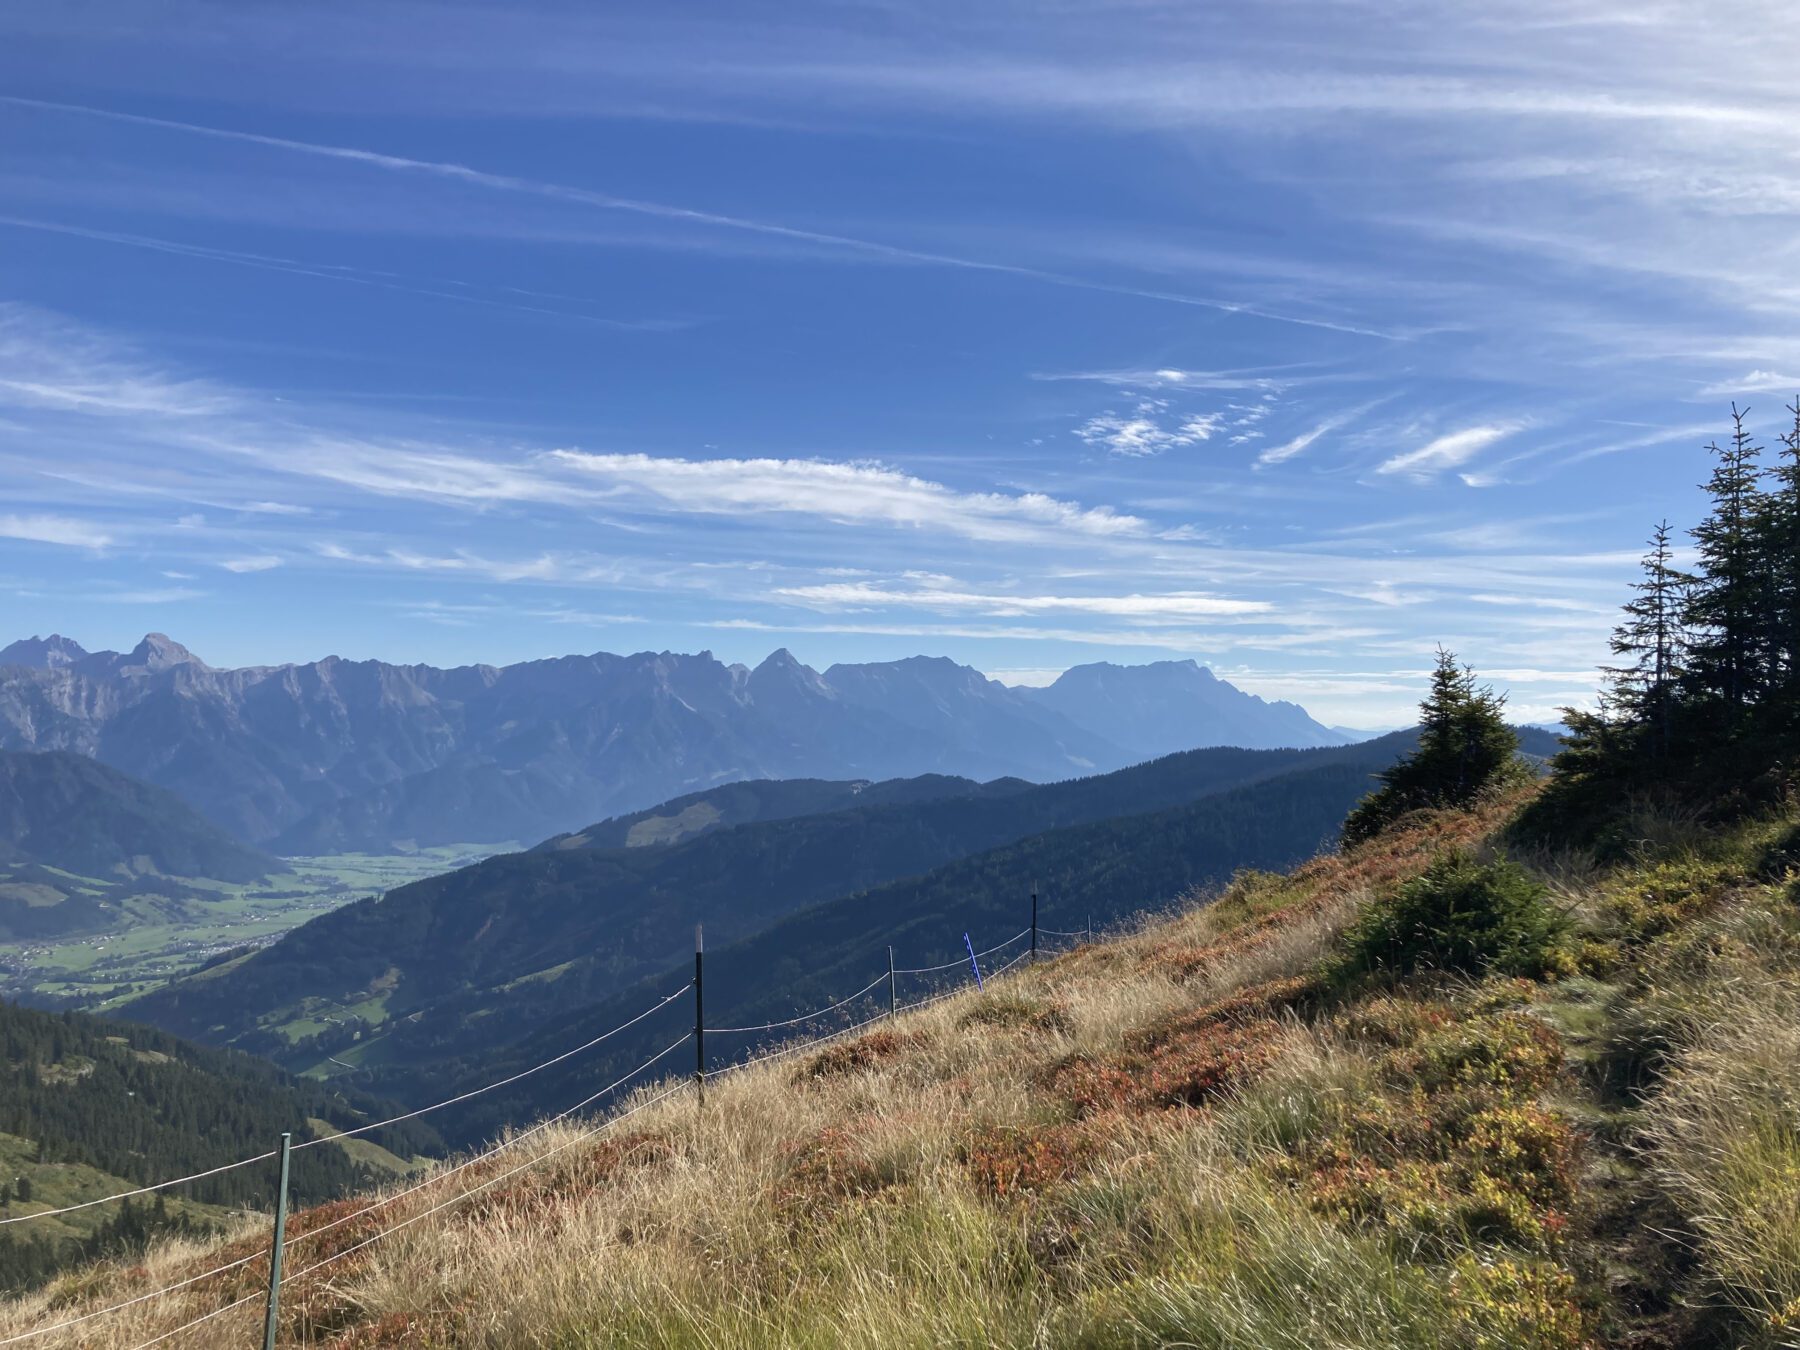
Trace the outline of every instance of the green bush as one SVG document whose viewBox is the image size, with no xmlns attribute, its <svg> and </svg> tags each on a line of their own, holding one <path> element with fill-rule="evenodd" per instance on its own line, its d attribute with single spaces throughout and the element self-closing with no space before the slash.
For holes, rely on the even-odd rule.
<svg viewBox="0 0 1800 1350">
<path fill-rule="evenodd" d="M 1401 975 L 1423 969 L 1536 977 L 1560 970 L 1569 962 L 1563 946 L 1571 925 L 1548 900 L 1544 887 L 1518 866 L 1503 860 L 1484 864 L 1458 850 L 1441 854 L 1423 874 L 1399 886 L 1393 893 L 1368 905 L 1345 936 L 1344 950 L 1331 971 L 1340 984 L 1371 975 Z"/>
</svg>

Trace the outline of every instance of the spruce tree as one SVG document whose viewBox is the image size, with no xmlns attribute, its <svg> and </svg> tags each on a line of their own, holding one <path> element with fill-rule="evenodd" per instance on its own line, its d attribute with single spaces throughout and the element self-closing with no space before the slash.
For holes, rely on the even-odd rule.
<svg viewBox="0 0 1800 1350">
<path fill-rule="evenodd" d="M 1745 414 L 1733 405 L 1734 430 L 1729 446 L 1708 445 L 1715 458 L 1715 468 L 1705 487 L 1713 503 L 1709 516 L 1691 532 L 1700 557 L 1700 573 L 1689 593 L 1684 618 L 1692 634 L 1688 667 L 1689 685 L 1700 698 L 1721 705 L 1726 730 L 1734 730 L 1741 724 L 1743 711 L 1757 699 L 1765 672 L 1767 576 L 1761 528 L 1767 505 L 1761 488 L 1759 462 L 1761 451 L 1745 428 Z"/>
<path fill-rule="evenodd" d="M 1401 815 L 1414 810 L 1436 807 L 1468 807 L 1513 765 L 1519 747 L 1516 734 L 1503 718 L 1504 697 L 1477 683 L 1473 669 L 1459 664 L 1455 655 L 1439 647 L 1429 691 L 1420 706 L 1420 740 L 1416 752 L 1380 774 L 1381 786 L 1354 808 L 1341 830 L 1344 842 L 1350 845 L 1372 836 Z"/>
<path fill-rule="evenodd" d="M 1623 722 L 1628 729 L 1642 734 L 1642 743 L 1653 758 L 1663 760 L 1670 754 L 1675 712 L 1676 685 L 1681 673 L 1685 642 L 1681 616 L 1692 579 L 1672 566 L 1671 526 L 1665 518 L 1654 529 L 1642 563 L 1643 579 L 1633 585 L 1637 596 L 1624 607 L 1625 618 L 1615 630 L 1610 643 L 1615 656 L 1629 657 L 1629 664 L 1606 668 L 1610 686 L 1602 695 L 1602 721 L 1611 724 Z"/>
<path fill-rule="evenodd" d="M 1776 732 L 1789 740 L 1800 735 L 1800 396 L 1786 409 L 1793 417 L 1792 428 L 1780 438 L 1783 447 L 1770 474 L 1767 540 L 1763 551 L 1768 573 L 1771 717 Z"/>
</svg>

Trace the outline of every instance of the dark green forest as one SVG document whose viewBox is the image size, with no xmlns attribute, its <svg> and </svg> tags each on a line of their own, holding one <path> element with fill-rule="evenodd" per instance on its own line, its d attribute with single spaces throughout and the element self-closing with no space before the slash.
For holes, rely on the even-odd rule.
<svg viewBox="0 0 1800 1350">
<path fill-rule="evenodd" d="M 96 1198 L 62 1188 L 57 1165 L 77 1164 L 109 1178 L 100 1195 L 213 1168 L 270 1150 L 283 1130 L 294 1131 L 296 1143 L 315 1137 L 315 1120 L 343 1130 L 395 1113 L 391 1103 L 292 1077 L 270 1064 L 236 1052 L 193 1045 L 154 1028 L 75 1013 L 50 1013 L 0 1003 L 0 1136 L 12 1175 L 0 1176 L 0 1215 L 15 1215 Z M 140 1243 L 149 1233 L 195 1222 L 170 1202 L 187 1201 L 210 1206 L 265 1206 L 273 1200 L 273 1167 L 252 1165 L 177 1188 L 161 1203 L 154 1197 L 82 1211 L 75 1226 L 94 1228 L 82 1238 L 41 1239 L 33 1223 L 13 1223 L 0 1231 L 0 1289 L 28 1286 L 74 1260 Z M 378 1175 L 336 1145 L 323 1145 L 294 1154 L 291 1193 L 304 1203 L 323 1200 L 368 1186 Z M 405 1159 L 442 1153 L 441 1141 L 428 1125 L 412 1122 L 370 1133 L 368 1139 Z"/>
</svg>

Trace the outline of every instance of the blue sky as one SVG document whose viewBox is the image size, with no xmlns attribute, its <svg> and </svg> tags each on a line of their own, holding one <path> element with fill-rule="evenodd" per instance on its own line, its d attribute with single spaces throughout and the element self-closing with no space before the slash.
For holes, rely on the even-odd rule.
<svg viewBox="0 0 1800 1350">
<path fill-rule="evenodd" d="M 1776 3 L 1124 3 L 448 4 L 209 4 L 0 6 L 0 632 L 64 632 L 94 647 L 166 630 L 218 665 L 348 656 L 451 663 L 665 647 L 753 662 L 782 644 L 812 664 L 941 652 L 1018 681 L 1084 661 L 1196 657 L 1254 692 L 1298 699 L 1328 721 L 1372 726 L 1404 719 L 1435 642 L 1462 652 L 1533 717 L 1589 695 L 1616 604 L 1654 519 L 1693 520 L 1705 455 L 1735 397 L 1771 440 L 1800 381 L 1800 16 Z"/>
</svg>

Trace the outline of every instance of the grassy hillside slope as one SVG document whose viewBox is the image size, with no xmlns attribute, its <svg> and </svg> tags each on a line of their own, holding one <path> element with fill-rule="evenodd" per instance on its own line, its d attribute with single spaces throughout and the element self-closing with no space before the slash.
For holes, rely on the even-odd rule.
<svg viewBox="0 0 1800 1350">
<path fill-rule="evenodd" d="M 292 1220 L 282 1344 L 315 1347 L 875 1346 L 1524 1347 L 1791 1347 L 1800 1333 L 1800 1031 L 1800 829 L 1789 815 L 1709 834 L 1672 821 L 1642 821 L 1636 858 L 1605 867 L 1580 854 L 1532 854 L 1525 869 L 1571 919 L 1531 976 L 1358 971 L 1350 961 L 1447 849 L 1491 859 L 1521 793 L 1470 812 L 1418 815 L 1346 855 L 1322 856 L 1286 876 L 1243 875 L 1217 899 L 818 1049 L 714 1081 L 700 1110 L 688 1088 L 612 1127 L 564 1121 L 381 1208 L 308 1210 Z M 0 1337 L 250 1257 L 245 1265 L 38 1344 L 129 1348 L 242 1298 L 247 1302 L 181 1334 L 180 1344 L 224 1350 L 253 1336 L 261 1228 L 224 1245 L 170 1244 L 138 1268 L 102 1270 L 0 1311 Z"/>
<path fill-rule="evenodd" d="M 894 944 L 902 968 L 951 963 L 948 971 L 899 977 L 897 994 L 910 1002 L 966 975 L 964 932 L 980 950 L 1019 933 L 1029 922 L 1029 892 L 1041 888 L 1040 918 L 1044 928 L 1070 930 L 1116 922 L 1195 890 L 1220 885 L 1240 866 L 1286 867 L 1313 855 L 1331 839 L 1336 823 L 1368 787 L 1366 768 L 1338 764 L 1294 772 L 1172 809 L 1049 831 L 888 885 L 841 897 L 791 915 L 743 941 L 709 951 L 706 1003 L 713 1026 L 742 1026 L 777 1021 L 829 1003 L 885 973 L 885 944 Z M 461 1139 L 486 1137 L 502 1124 L 585 1095 L 655 1048 L 670 1022 L 664 1016 L 610 1042 L 600 1054 L 580 1057 L 446 1115 L 439 1125 Z M 459 1091 L 534 1064 L 625 1019 L 686 976 L 683 965 L 570 1016 L 549 1022 L 505 1053 L 449 1061 Z M 766 1048 L 766 1035 L 720 1033 L 708 1038 L 709 1060 L 724 1065 Z M 435 1086 L 435 1080 L 414 1083 L 393 1072 L 375 1078 L 383 1090 L 411 1100 Z M 402 1045 L 429 1044 L 432 1027 L 402 1028 Z M 1025 952 L 1022 940 L 994 954 L 989 969 Z M 876 990 L 851 1011 L 871 1012 L 886 996 Z"/>
</svg>

